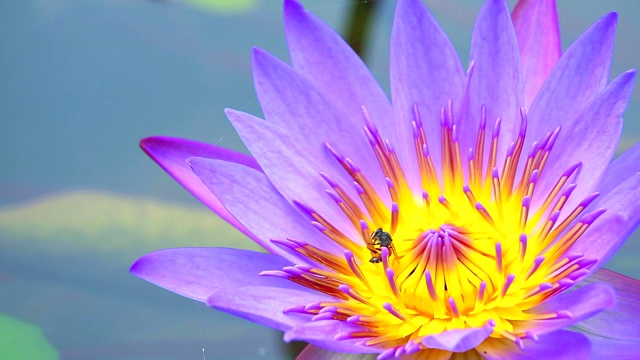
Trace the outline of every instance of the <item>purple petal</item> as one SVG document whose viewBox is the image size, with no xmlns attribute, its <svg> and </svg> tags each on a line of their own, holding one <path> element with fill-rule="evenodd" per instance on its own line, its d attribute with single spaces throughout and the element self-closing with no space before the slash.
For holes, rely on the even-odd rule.
<svg viewBox="0 0 640 360">
<path fill-rule="evenodd" d="M 564 208 L 568 215 L 584 198 L 593 192 L 609 163 L 617 147 L 622 129 L 622 116 L 630 99 L 635 79 L 636 71 L 630 70 L 621 75 L 613 81 L 588 104 L 578 116 L 566 121 L 551 153 L 544 170 L 545 176 L 541 177 L 536 186 L 536 192 L 546 195 L 552 188 L 556 182 L 569 167 L 577 162 L 582 163 L 576 183 L 579 184 L 569 199 Z M 545 196 L 539 196 L 534 205 L 534 209 L 543 201 Z"/>
<path fill-rule="evenodd" d="M 476 347 L 491 335 L 494 329 L 495 324 L 488 324 L 480 328 L 471 328 L 445 331 L 439 334 L 424 337 L 421 342 L 429 348 L 439 349 L 454 352 L 464 352 L 472 349 Z"/>
<path fill-rule="evenodd" d="M 602 208 L 607 209 L 584 233 L 568 251 L 572 253 L 582 253 L 587 258 L 597 259 L 598 263 L 591 268 L 595 270 L 607 261 L 624 242 L 640 222 L 640 176 L 640 172 L 625 174 L 619 185 L 599 197 L 589 208 L 594 209 Z"/>
<path fill-rule="evenodd" d="M 464 105 L 462 109 L 462 120 L 463 124 L 460 128 L 460 147 L 465 150 L 475 146 L 481 115 L 481 106 L 486 105 L 486 118 L 489 123 L 489 130 L 497 117 L 502 119 L 497 163 L 501 163 L 510 143 L 515 140 L 521 123 L 519 110 L 523 103 L 523 86 L 520 60 L 517 40 L 506 0 L 487 0 L 480 11 L 473 30 L 471 46 L 470 62 L 473 66 L 473 71 L 470 77 Z M 484 152 L 488 154 L 489 142 L 485 142 L 486 148 Z"/>
<path fill-rule="evenodd" d="M 332 29 L 313 15 L 306 11 L 297 1 L 287 0 L 284 4 L 284 11 L 285 31 L 292 64 L 294 68 L 302 72 L 326 98 L 341 107 L 347 119 L 362 119 L 362 106 L 366 107 L 373 120 L 392 144 L 396 145 L 395 126 L 392 107 L 387 97 L 364 63 L 344 40 Z"/>
<path fill-rule="evenodd" d="M 260 324 L 284 331 L 288 330 L 296 326 L 304 324 L 310 321 L 310 315 L 295 313 L 283 313 L 284 309 L 294 306 L 305 305 L 316 302 L 335 300 L 322 294 L 283 288 L 264 286 L 242 286 L 223 289 L 212 294 L 206 301 L 209 306 Z"/>
<path fill-rule="evenodd" d="M 410 184 L 415 191 L 421 189 L 416 165 L 417 161 L 414 146 L 412 125 L 415 104 L 419 108 L 425 132 L 428 136 L 429 150 L 436 169 L 441 169 L 440 112 L 450 99 L 456 102 L 461 98 L 464 85 L 464 73 L 455 49 L 437 22 L 420 0 L 400 0 L 397 5 L 391 37 L 390 72 L 391 90 L 399 143 L 393 144 L 397 149 Z"/>
<path fill-rule="evenodd" d="M 568 120 L 574 114 L 579 114 L 584 106 L 597 94 L 604 88 L 608 81 L 617 19 L 616 13 L 612 13 L 599 20 L 583 33 L 562 56 L 548 77 L 535 100 L 532 104 L 529 113 L 529 124 L 525 149 L 529 149 L 533 142 L 542 139 L 547 132 L 554 130 Z M 562 130 L 560 136 L 564 135 Z"/>
<path fill-rule="evenodd" d="M 617 303 L 613 308 L 602 311 L 593 317 L 574 325 L 578 330 L 583 332 L 593 344 L 594 357 L 602 359 L 636 359 L 640 351 L 640 281 L 625 276 L 605 269 L 600 269 L 585 281 L 586 283 L 605 282 L 613 286 L 617 294 Z"/>
<path fill-rule="evenodd" d="M 601 283 L 590 284 L 573 291 L 566 291 L 558 295 L 527 311 L 528 313 L 539 314 L 546 314 L 560 311 L 570 313 L 571 317 L 562 317 L 558 319 L 550 320 L 541 320 L 521 321 L 513 322 L 514 328 L 529 331 L 534 334 L 544 334 L 553 332 L 570 326 L 586 319 L 606 309 L 613 307 L 616 301 L 616 293 L 610 285 Z"/>
<path fill-rule="evenodd" d="M 544 1 L 532 0 L 519 0 L 512 13 L 512 18 L 519 46 L 524 82 L 524 102 L 525 110 L 529 108 L 547 77 L 559 59 L 562 52 L 556 4 L 555 0 Z"/>
<path fill-rule="evenodd" d="M 284 339 L 287 342 L 298 340 L 305 341 L 328 350 L 339 352 L 358 353 L 379 353 L 380 349 L 363 345 L 356 345 L 363 339 L 334 340 L 335 336 L 343 332 L 364 331 L 360 326 L 342 321 L 332 320 L 322 320 L 318 321 L 308 322 L 294 327 L 285 332 Z"/>
<path fill-rule="evenodd" d="M 350 354 L 332 351 L 321 348 L 311 344 L 306 346 L 302 352 L 296 357 L 296 360 L 375 360 L 377 355 L 369 354 Z"/>
<path fill-rule="evenodd" d="M 341 255 L 342 251 L 320 232 L 282 197 L 263 173 L 248 167 L 233 163 L 202 158 L 191 158 L 189 161 L 195 173 L 224 206 L 237 220 L 257 237 L 259 244 L 273 253 L 286 257 L 295 262 L 288 253 L 270 241 L 275 238 L 279 239 L 294 238 Z"/>
<path fill-rule="evenodd" d="M 313 158 L 330 157 L 324 142 L 328 142 L 344 156 L 350 158 L 362 171 L 387 203 L 390 199 L 382 171 L 363 129 L 365 122 L 363 117 L 350 118 L 338 107 L 325 98 L 305 76 L 280 60 L 260 49 L 254 49 L 252 56 L 252 65 L 256 92 L 267 122 L 280 128 L 285 129 L 291 142 L 301 143 L 300 150 L 308 153 Z M 277 188 L 283 192 L 259 158 L 256 158 Z M 327 169 L 314 166 L 316 174 Z M 246 145 L 251 149 L 251 143 L 243 138 Z M 325 187 L 311 189 L 315 191 L 323 191 Z M 305 182 L 289 185 L 300 187 Z M 332 166 L 338 168 L 338 163 L 333 161 Z M 305 191 L 310 192 L 308 187 Z"/>
<path fill-rule="evenodd" d="M 630 174 L 634 174 L 640 171 L 640 143 L 638 143 L 622 154 L 610 164 L 605 173 L 596 190 L 600 192 L 601 196 L 604 196 L 617 187 L 622 182 L 627 179 Z"/>
<path fill-rule="evenodd" d="M 255 236 L 239 223 L 222 205 L 219 200 L 215 197 L 192 171 L 186 160 L 195 156 L 223 160 L 240 164 L 259 170 L 260 168 L 255 159 L 247 155 L 213 145 L 195 141 L 177 138 L 161 136 L 144 138 L 140 143 L 140 147 L 169 174 L 193 195 L 223 219 L 249 237 L 255 240 Z"/>
<path fill-rule="evenodd" d="M 539 360 L 537 359 L 562 360 L 590 359 L 591 347 L 589 340 L 582 334 L 571 331 L 561 330 L 552 333 L 540 336 L 538 341 L 524 340 L 524 350 L 522 350 L 512 341 L 503 338 L 501 339 L 490 338 L 477 347 L 479 354 L 488 360 L 501 360 L 505 359 L 516 360 Z"/>
<path fill-rule="evenodd" d="M 353 193 L 352 181 L 348 181 L 343 170 L 337 168 L 335 159 L 325 152 L 317 152 L 309 150 L 314 146 L 310 139 L 304 140 L 299 139 L 293 134 L 265 121 L 244 113 L 232 110 L 227 110 L 227 115 L 245 144 L 260 163 L 270 181 L 285 198 L 290 202 L 297 200 L 311 206 L 319 213 L 352 239 L 362 238 L 332 198 L 325 193 L 324 189 L 330 188 L 319 174 L 322 171 L 335 181 L 343 186 L 347 192 L 351 193 L 353 199 L 358 199 Z"/>
<path fill-rule="evenodd" d="M 245 250 L 222 248 L 177 248 L 160 250 L 147 254 L 140 258 L 131 266 L 130 271 L 133 275 L 180 295 L 204 302 L 214 292 L 220 289 L 227 289 L 242 286 L 251 286 L 255 285 L 301 289 L 301 287 L 287 280 L 259 275 L 262 270 L 278 269 L 292 264 L 279 256 Z"/>
</svg>

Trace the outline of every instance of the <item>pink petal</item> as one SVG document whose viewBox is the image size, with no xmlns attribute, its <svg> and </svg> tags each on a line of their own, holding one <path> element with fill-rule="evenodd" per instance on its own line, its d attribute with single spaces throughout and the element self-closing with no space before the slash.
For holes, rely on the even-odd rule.
<svg viewBox="0 0 640 360">
<path fill-rule="evenodd" d="M 528 109 L 551 71 L 560 57 L 562 52 L 556 4 L 556 0 L 519 0 L 512 13 L 512 18 L 519 46 L 524 80 L 524 107 Z"/>
</svg>

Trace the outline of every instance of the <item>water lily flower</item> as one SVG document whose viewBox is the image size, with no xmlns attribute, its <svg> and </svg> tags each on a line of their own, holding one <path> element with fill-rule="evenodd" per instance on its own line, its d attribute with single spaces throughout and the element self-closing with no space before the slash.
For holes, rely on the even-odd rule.
<svg viewBox="0 0 640 360">
<path fill-rule="evenodd" d="M 132 274 L 179 294 L 205 303 L 209 306 L 283 331 L 285 341 L 302 340 L 310 343 L 299 358 L 328 359 L 350 353 L 382 358 L 441 359 L 638 358 L 640 351 L 640 282 L 601 268 L 640 222 L 640 145 L 634 147 L 610 163 L 620 138 L 623 114 L 631 95 L 636 70 L 627 71 L 608 82 L 617 16 L 612 12 L 594 23 L 562 55 L 554 1 L 521 0 L 510 15 L 506 0 L 486 0 L 473 29 L 469 68 L 464 71 L 455 49 L 421 0 L 398 0 L 391 38 L 390 77 L 391 102 L 354 51 L 331 29 L 292 0 L 284 0 L 285 28 L 292 66 L 257 48 L 252 56 L 255 89 L 266 120 L 233 109 L 225 112 L 253 156 L 194 141 L 165 137 L 146 138 L 140 146 L 171 175 L 213 211 L 262 246 L 270 254 L 227 248 L 189 248 L 161 250 L 141 257 L 131 268 Z"/>
</svg>

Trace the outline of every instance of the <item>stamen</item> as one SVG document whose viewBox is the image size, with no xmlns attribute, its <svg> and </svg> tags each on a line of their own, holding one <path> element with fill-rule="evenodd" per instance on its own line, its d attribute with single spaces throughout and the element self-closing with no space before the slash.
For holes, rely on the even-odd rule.
<svg viewBox="0 0 640 360">
<path fill-rule="evenodd" d="M 349 286 L 342 284 L 344 285 L 339 285 L 338 288 L 339 290 L 355 300 L 356 300 L 362 303 L 371 306 L 375 306 L 367 300 Z"/>
<path fill-rule="evenodd" d="M 498 230 L 495 222 L 486 209 L 480 202 L 476 202 L 475 204 L 475 208 L 486 221 L 491 224 L 494 229 Z"/>
<path fill-rule="evenodd" d="M 532 289 L 524 295 L 524 298 L 529 298 L 554 288 L 555 287 L 551 284 L 547 283 L 541 283 L 536 287 Z"/>
<path fill-rule="evenodd" d="M 520 216 L 520 225 L 519 230 L 522 234 L 525 231 L 527 223 L 527 219 L 528 217 L 531 200 L 530 196 L 525 196 L 522 201 L 522 206 Z"/>
<path fill-rule="evenodd" d="M 520 253 L 519 251 L 520 257 L 520 261 L 523 262 L 525 258 L 527 247 L 527 243 L 528 239 L 526 235 L 527 234 L 521 234 L 520 237 L 519 241 L 520 245 Z"/>
<path fill-rule="evenodd" d="M 500 181 L 498 170 L 499 169 L 495 168 L 492 171 L 492 181 L 494 197 L 494 200 L 497 206 L 498 211 L 500 219 L 501 218 L 503 218 L 503 211 L 502 207 L 503 201 L 501 190 L 501 186 Z"/>
<path fill-rule="evenodd" d="M 501 292 L 501 294 L 500 292 L 501 297 L 507 296 L 506 295 L 509 289 L 515 278 L 515 274 L 509 274 L 506 279 Z"/>
<path fill-rule="evenodd" d="M 451 297 L 449 297 L 448 302 L 450 306 L 451 310 L 452 313 L 454 317 L 458 318 L 460 317 L 460 313 L 456 304 L 455 300 Z"/>
<path fill-rule="evenodd" d="M 391 233 L 393 236 L 396 232 L 398 225 L 399 208 L 398 203 L 394 202 L 392 202 L 391 209 Z"/>
<path fill-rule="evenodd" d="M 427 288 L 432 301 L 434 301 L 434 302 L 438 300 L 438 297 L 434 286 L 433 281 L 430 270 L 427 270 L 424 275 L 426 280 Z"/>
<path fill-rule="evenodd" d="M 384 247 L 383 246 L 380 252 L 381 252 L 381 258 L 383 265 L 384 270 L 385 268 L 385 272 L 389 267 L 389 252 L 388 248 Z"/>
<path fill-rule="evenodd" d="M 441 194 L 438 198 L 439 202 L 448 210 L 451 212 L 454 212 L 454 210 L 450 202 L 442 195 Z"/>
<path fill-rule="evenodd" d="M 483 169 L 484 150 L 485 132 L 487 115 L 486 114 L 486 107 L 483 103 L 481 106 L 481 113 L 478 134 L 475 147 L 476 151 L 475 164 L 475 172 L 478 176 L 473 184 L 475 188 L 480 188 L 480 177 L 482 173 Z"/>
<path fill-rule="evenodd" d="M 386 302 L 383 304 L 383 308 L 389 312 L 391 314 L 397 318 L 406 322 L 408 319 L 403 315 L 396 310 L 393 306 L 393 305 L 388 302 Z"/>
<path fill-rule="evenodd" d="M 498 145 L 498 141 L 500 132 L 501 119 L 499 117 L 495 122 L 493 130 L 492 139 L 490 148 L 489 161 L 487 168 L 486 181 L 489 182 L 491 178 L 491 171 L 496 165 Z"/>
<path fill-rule="evenodd" d="M 389 284 L 392 291 L 398 300 L 399 298 L 400 300 L 400 295 L 397 286 L 394 276 L 394 272 L 392 268 L 387 268 L 385 272 Z"/>
<path fill-rule="evenodd" d="M 333 319 L 335 314 L 333 313 L 322 313 L 322 312 L 312 317 L 311 320 L 312 321 L 330 320 Z"/>
<path fill-rule="evenodd" d="M 497 269 L 500 274 L 502 274 L 503 270 L 503 260 L 502 247 L 500 242 L 495 243 L 495 252 Z"/>
<path fill-rule="evenodd" d="M 351 251 L 345 249 L 344 254 L 345 258 L 351 270 L 361 282 L 367 286 L 367 288 L 371 289 L 371 286 L 367 279 L 363 274 L 356 261 L 354 255 Z"/>
<path fill-rule="evenodd" d="M 482 281 L 478 289 L 475 306 L 473 311 L 476 312 L 480 311 L 484 307 L 485 299 L 485 293 L 487 284 L 486 281 Z"/>
<path fill-rule="evenodd" d="M 525 278 L 527 280 L 536 272 L 542 263 L 545 259 L 545 257 L 543 256 L 539 256 L 535 258 L 531 267 Z"/>
</svg>

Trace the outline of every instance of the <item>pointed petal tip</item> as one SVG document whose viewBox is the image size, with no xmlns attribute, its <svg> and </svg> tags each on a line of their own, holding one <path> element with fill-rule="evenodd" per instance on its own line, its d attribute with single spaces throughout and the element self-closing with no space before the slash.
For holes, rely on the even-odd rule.
<svg viewBox="0 0 640 360">
<path fill-rule="evenodd" d="M 622 78 L 627 79 L 625 80 L 635 82 L 635 78 L 637 73 L 637 69 L 633 68 L 622 73 L 619 77 Z"/>
<path fill-rule="evenodd" d="M 130 266 L 129 270 L 130 274 L 131 274 L 137 277 L 141 277 L 138 275 L 141 274 L 144 261 L 143 262 L 143 258 L 147 255 L 144 256 L 139 258 Z"/>
<path fill-rule="evenodd" d="M 146 254 L 137 259 L 129 268 L 129 272 L 133 275 L 144 280 L 148 280 L 148 270 L 153 267 L 153 265 L 158 256 L 164 252 L 171 249 L 160 249 Z"/>
<path fill-rule="evenodd" d="M 155 148 L 163 145 L 170 142 L 175 142 L 183 139 L 169 136 L 157 135 L 155 136 L 149 136 L 144 138 L 139 141 L 139 147 L 146 153 L 151 157 L 154 152 Z"/>
<path fill-rule="evenodd" d="M 258 47 L 253 47 L 251 54 L 251 62 L 252 70 L 254 78 L 254 82 L 258 79 L 264 78 L 264 73 L 268 73 L 272 67 L 277 66 L 289 65 L 276 56 L 272 54 L 266 50 Z"/>
<path fill-rule="evenodd" d="M 194 162 L 197 163 L 197 159 L 201 159 L 198 157 L 190 157 L 185 160 L 188 165 L 193 168 L 194 164 Z"/>
<path fill-rule="evenodd" d="M 284 19 L 285 17 L 285 23 L 289 20 L 289 16 L 302 13 L 305 13 L 305 10 L 303 6 L 296 0 L 284 0 L 283 5 Z"/>
<path fill-rule="evenodd" d="M 152 143 L 153 143 L 156 137 L 154 136 L 149 136 L 151 137 L 146 137 L 140 140 L 139 143 L 140 148 L 144 151 L 147 152 L 147 150 L 151 144 Z"/>
<path fill-rule="evenodd" d="M 251 61 L 253 65 L 255 61 L 262 60 L 265 56 L 270 55 L 267 51 L 259 47 L 255 46 L 253 46 L 251 52 Z"/>
<path fill-rule="evenodd" d="M 598 24 L 599 25 L 606 28 L 610 28 L 615 32 L 616 27 L 618 22 L 618 17 L 619 17 L 617 12 L 610 12 L 598 20 L 594 25 Z"/>
<path fill-rule="evenodd" d="M 231 121 L 233 117 L 234 118 L 238 117 L 241 112 L 241 111 L 235 109 L 229 108 L 225 108 L 224 111 L 225 114 Z"/>
</svg>

